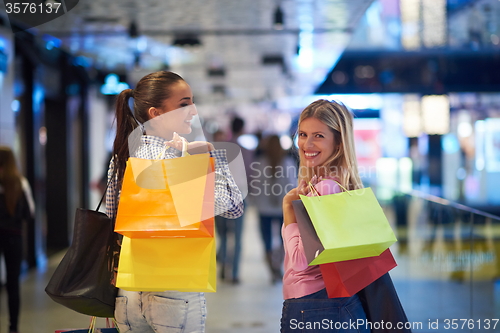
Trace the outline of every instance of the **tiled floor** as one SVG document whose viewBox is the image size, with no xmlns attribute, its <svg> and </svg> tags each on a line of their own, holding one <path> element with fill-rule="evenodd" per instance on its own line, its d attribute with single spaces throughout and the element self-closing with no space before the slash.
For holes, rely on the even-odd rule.
<svg viewBox="0 0 500 333">
<path fill-rule="evenodd" d="M 446 332 L 443 325 L 445 319 L 470 319 L 479 320 L 500 318 L 500 285 L 487 281 L 479 281 L 472 284 L 466 280 L 439 277 L 425 278 L 432 267 L 421 260 L 416 262 L 408 259 L 397 244 L 393 251 L 399 264 L 391 273 L 402 302 L 407 312 L 410 321 L 423 324 L 413 332 Z M 208 308 L 207 333 L 274 333 L 279 331 L 282 301 L 281 284 L 271 285 L 270 276 L 264 264 L 262 245 L 257 227 L 257 218 L 254 208 L 249 208 L 245 218 L 243 253 L 241 272 L 241 283 L 237 285 L 219 282 L 217 293 L 206 293 Z M 22 290 L 22 309 L 20 329 L 21 333 L 50 333 L 61 328 L 86 328 L 90 318 L 67 309 L 52 301 L 43 291 L 62 254 L 50 258 L 47 271 L 32 271 L 23 279 Z M 7 317 L 6 294 L 2 291 L 0 313 L 0 333 L 7 332 Z M 429 321 L 440 320 L 440 330 L 429 328 Z M 473 332 L 494 332 L 495 330 L 475 329 Z M 467 329 L 456 329 L 452 332 L 471 332 Z M 495 331 L 500 331 L 499 322 Z M 105 320 L 100 320 L 102 327 Z"/>
</svg>

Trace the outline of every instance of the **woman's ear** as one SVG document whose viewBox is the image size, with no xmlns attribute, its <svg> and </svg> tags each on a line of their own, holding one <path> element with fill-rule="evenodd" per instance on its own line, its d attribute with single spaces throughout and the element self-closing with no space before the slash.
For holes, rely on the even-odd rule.
<svg viewBox="0 0 500 333">
<path fill-rule="evenodd" d="M 148 113 L 149 119 L 152 119 L 159 115 L 159 114 L 158 110 L 154 107 L 150 107 L 148 110 Z"/>
</svg>

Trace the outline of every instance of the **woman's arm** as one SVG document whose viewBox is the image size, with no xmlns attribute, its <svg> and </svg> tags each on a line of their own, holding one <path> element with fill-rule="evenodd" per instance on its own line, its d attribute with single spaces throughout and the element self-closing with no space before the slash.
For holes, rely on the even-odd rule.
<svg viewBox="0 0 500 333">
<path fill-rule="evenodd" d="M 291 267 L 294 271 L 299 272 L 309 268 L 307 260 L 300 235 L 299 229 L 297 223 L 293 223 L 283 227 L 282 233 L 283 237 L 283 242 L 285 251 L 290 259 Z"/>
<path fill-rule="evenodd" d="M 284 223 L 285 227 L 293 223 L 297 223 L 295 216 L 292 204 L 292 201 L 297 200 L 301 199 L 300 198 L 298 194 L 298 188 L 294 188 L 287 193 L 283 199 L 283 215 Z"/>
<path fill-rule="evenodd" d="M 114 156 L 110 161 L 107 176 L 107 184 L 106 197 L 106 213 L 112 220 L 115 216 L 117 211 L 118 205 L 118 196 L 115 194 L 119 191 L 118 187 L 117 174 L 115 171 L 116 166 Z"/>
<path fill-rule="evenodd" d="M 181 137 L 175 132 L 173 139 L 165 144 L 168 146 L 183 151 L 183 141 L 186 146 L 188 154 L 197 154 L 209 152 L 210 156 L 215 158 L 215 216 L 219 215 L 226 218 L 233 219 L 240 217 L 243 213 L 243 201 L 241 192 L 238 188 L 230 172 L 225 150 L 221 149 L 215 150 L 213 145 L 209 142 L 201 141 L 187 142 L 185 138 Z"/>
<path fill-rule="evenodd" d="M 299 189 L 302 187 L 300 186 L 291 190 L 285 195 L 283 202 L 283 211 L 284 225 L 282 230 L 284 249 L 290 259 L 291 267 L 294 271 L 302 271 L 306 269 L 308 265 L 303 246 L 292 203 L 292 201 L 299 200 Z M 303 185 L 302 181 L 300 185 Z"/>
<path fill-rule="evenodd" d="M 284 224 L 282 232 L 285 251 L 287 252 L 291 262 L 291 268 L 295 271 L 303 271 L 309 267 L 303 246 L 293 207 L 292 202 L 296 200 L 301 200 L 299 195 L 307 195 L 309 188 L 304 180 L 301 180 L 298 187 L 291 190 L 286 194 L 283 200 L 283 210 Z M 314 177 L 311 180 L 311 184 L 316 184 L 318 178 Z"/>
<path fill-rule="evenodd" d="M 225 150 L 222 149 L 218 150 L 214 150 L 210 151 L 210 156 L 215 158 L 215 215 L 219 215 L 226 218 L 233 219 L 240 217 L 243 213 L 243 201 L 241 192 L 238 188 L 230 172 Z"/>
</svg>

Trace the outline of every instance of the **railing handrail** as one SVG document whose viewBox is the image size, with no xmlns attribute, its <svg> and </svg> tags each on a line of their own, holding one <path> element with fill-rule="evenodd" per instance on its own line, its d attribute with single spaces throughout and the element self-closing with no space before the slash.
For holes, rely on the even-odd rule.
<svg viewBox="0 0 500 333">
<path fill-rule="evenodd" d="M 432 202 L 457 208 L 462 210 L 489 218 L 499 220 L 500 222 L 500 217 L 493 214 L 489 213 L 458 203 L 433 195 L 420 191 L 416 190 L 412 190 L 408 192 L 400 191 L 399 192 L 406 194 L 424 199 Z"/>
</svg>

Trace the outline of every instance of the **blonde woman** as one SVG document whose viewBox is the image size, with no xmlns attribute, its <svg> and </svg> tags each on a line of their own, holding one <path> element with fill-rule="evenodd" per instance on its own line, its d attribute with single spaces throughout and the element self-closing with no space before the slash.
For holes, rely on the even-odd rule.
<svg viewBox="0 0 500 333">
<path fill-rule="evenodd" d="M 314 186 L 320 179 L 334 179 L 346 188 L 351 190 L 363 187 L 358 173 L 353 134 L 353 117 L 350 111 L 342 104 L 325 100 L 317 100 L 302 110 L 298 125 L 298 148 L 300 161 L 298 186 L 287 193 L 283 200 L 284 224 L 282 230 L 285 252 L 283 287 L 284 300 L 281 323 L 281 332 L 295 332 L 299 329 L 309 332 L 333 331 L 338 332 L 370 332 L 365 326 L 351 325 L 359 320 L 366 320 L 366 315 L 357 295 L 344 298 L 328 298 L 319 266 L 308 266 L 291 202 L 300 199 L 298 194 L 307 195 L 309 191 L 307 184 L 311 182 Z"/>
</svg>

